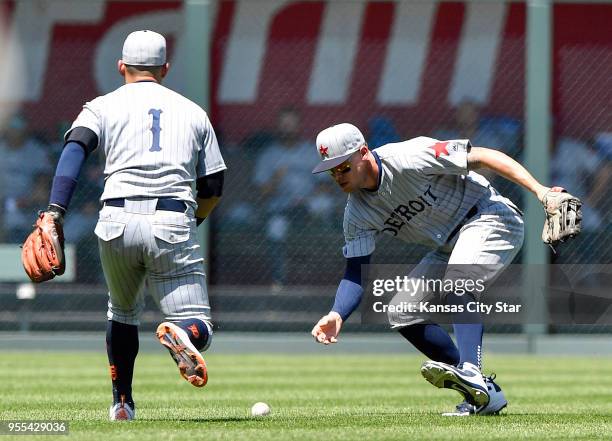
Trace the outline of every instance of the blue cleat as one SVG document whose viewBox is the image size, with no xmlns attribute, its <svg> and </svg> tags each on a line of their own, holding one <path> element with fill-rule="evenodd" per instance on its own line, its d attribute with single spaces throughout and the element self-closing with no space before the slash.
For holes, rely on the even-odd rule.
<svg viewBox="0 0 612 441">
<path fill-rule="evenodd" d="M 485 377 L 485 382 L 487 386 L 488 392 L 490 398 L 488 404 L 484 406 L 476 406 L 465 401 L 457 405 L 454 412 L 443 413 L 442 416 L 476 416 L 499 415 L 500 411 L 507 406 L 507 401 L 499 385 L 494 381 L 495 376 L 494 374 L 489 377 Z"/>
</svg>

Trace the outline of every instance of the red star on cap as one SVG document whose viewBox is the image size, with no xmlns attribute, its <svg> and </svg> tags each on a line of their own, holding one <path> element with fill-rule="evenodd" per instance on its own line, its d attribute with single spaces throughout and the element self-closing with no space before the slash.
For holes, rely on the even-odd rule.
<svg viewBox="0 0 612 441">
<path fill-rule="evenodd" d="M 319 153 L 320 151 L 321 156 L 326 157 L 328 156 L 328 147 L 326 147 L 323 145 L 322 144 L 319 148 Z"/>
<path fill-rule="evenodd" d="M 435 156 L 437 159 L 440 155 L 444 154 L 449 155 L 449 153 L 447 149 L 448 142 L 439 142 L 430 147 L 433 148 L 435 152 Z"/>
</svg>

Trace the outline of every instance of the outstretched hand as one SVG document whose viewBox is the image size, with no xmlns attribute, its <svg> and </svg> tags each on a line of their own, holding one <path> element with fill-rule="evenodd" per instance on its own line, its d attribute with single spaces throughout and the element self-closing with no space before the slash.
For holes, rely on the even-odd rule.
<svg viewBox="0 0 612 441">
<path fill-rule="evenodd" d="M 342 326 L 343 320 L 337 312 L 330 312 L 330 313 L 322 317 L 313 328 L 311 332 L 312 336 L 314 337 L 316 342 L 328 345 L 331 343 L 335 343 L 338 341 L 337 337 Z"/>
</svg>

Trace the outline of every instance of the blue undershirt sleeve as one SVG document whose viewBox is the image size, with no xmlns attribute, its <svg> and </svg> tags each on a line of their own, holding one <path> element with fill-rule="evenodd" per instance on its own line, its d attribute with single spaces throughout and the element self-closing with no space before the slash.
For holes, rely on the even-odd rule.
<svg viewBox="0 0 612 441">
<path fill-rule="evenodd" d="M 353 312 L 359 306 L 364 290 L 362 286 L 362 265 L 369 263 L 371 255 L 366 256 L 356 257 L 346 259 L 346 268 L 344 276 L 338 287 L 332 311 L 337 312 L 342 318 L 344 322 Z"/>
<path fill-rule="evenodd" d="M 75 189 L 79 175 L 86 158 L 86 153 L 83 147 L 78 142 L 68 142 L 65 146 L 60 157 L 56 170 L 50 195 L 49 204 L 60 206 L 65 210 L 67 209 Z"/>
</svg>

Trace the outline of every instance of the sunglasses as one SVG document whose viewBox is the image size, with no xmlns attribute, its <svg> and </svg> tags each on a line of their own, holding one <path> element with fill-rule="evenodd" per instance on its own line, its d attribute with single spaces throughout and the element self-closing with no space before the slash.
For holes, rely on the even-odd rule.
<svg viewBox="0 0 612 441">
<path fill-rule="evenodd" d="M 327 171 L 332 177 L 336 174 L 343 174 L 347 173 L 351 170 L 351 166 L 350 162 L 346 161 L 346 162 L 335 167 Z"/>
</svg>

